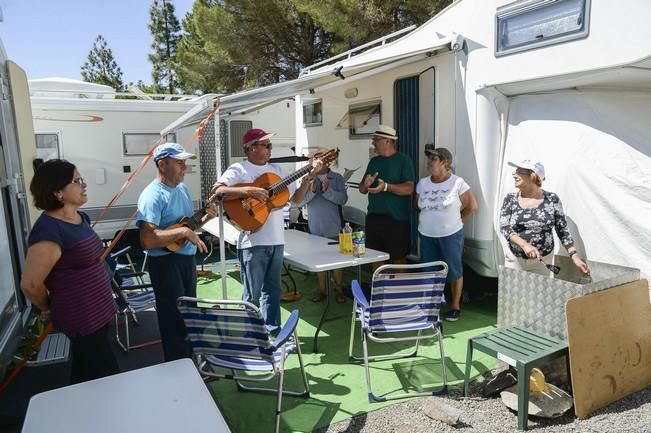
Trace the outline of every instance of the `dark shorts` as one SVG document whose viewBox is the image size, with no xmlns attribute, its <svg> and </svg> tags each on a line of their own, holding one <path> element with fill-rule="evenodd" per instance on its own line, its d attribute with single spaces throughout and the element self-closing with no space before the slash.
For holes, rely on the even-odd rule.
<svg viewBox="0 0 651 433">
<path fill-rule="evenodd" d="M 455 281 L 463 276 L 462 258 L 464 243 L 464 231 L 462 229 L 457 232 L 449 236 L 436 238 L 426 236 L 419 233 L 421 262 L 444 261 L 448 266 L 447 283 Z"/>
<path fill-rule="evenodd" d="M 400 221 L 394 220 L 390 215 L 368 214 L 366 218 L 366 246 L 369 248 L 389 253 L 391 262 L 397 259 L 403 259 L 409 254 L 411 249 L 410 236 L 410 225 L 408 221 Z"/>
</svg>

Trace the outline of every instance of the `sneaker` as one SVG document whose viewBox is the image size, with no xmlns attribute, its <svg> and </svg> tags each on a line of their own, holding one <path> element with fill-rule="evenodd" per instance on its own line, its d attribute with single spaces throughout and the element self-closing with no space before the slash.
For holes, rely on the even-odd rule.
<svg viewBox="0 0 651 433">
<path fill-rule="evenodd" d="M 445 315 L 445 319 L 448 321 L 455 321 L 459 320 L 459 319 L 461 312 L 460 310 L 452 309 L 453 310 L 449 310 Z"/>
</svg>

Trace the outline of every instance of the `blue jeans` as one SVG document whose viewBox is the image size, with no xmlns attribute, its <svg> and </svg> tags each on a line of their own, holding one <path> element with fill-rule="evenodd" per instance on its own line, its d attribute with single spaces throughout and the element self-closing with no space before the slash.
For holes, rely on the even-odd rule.
<svg viewBox="0 0 651 433">
<path fill-rule="evenodd" d="M 254 304 L 260 307 L 267 328 L 274 336 L 280 329 L 280 306 L 281 284 L 281 274 L 284 249 L 284 245 L 273 245 L 271 246 L 256 246 L 244 249 L 238 250 L 238 257 L 241 267 L 241 273 L 244 289 L 243 300 Z"/>
</svg>

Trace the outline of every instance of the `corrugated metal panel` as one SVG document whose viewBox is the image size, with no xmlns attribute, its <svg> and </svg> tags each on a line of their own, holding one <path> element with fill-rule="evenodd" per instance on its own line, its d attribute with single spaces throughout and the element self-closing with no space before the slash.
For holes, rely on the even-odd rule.
<svg viewBox="0 0 651 433">
<path fill-rule="evenodd" d="M 419 141 L 419 76 L 401 79 L 396 81 L 394 87 L 394 124 L 399 136 L 397 144 L 400 151 L 404 153 L 411 159 L 414 166 L 414 172 L 418 175 Z M 417 252 L 417 237 L 418 215 L 411 207 L 411 214 L 410 218 L 411 226 L 411 238 L 412 252 Z"/>
</svg>

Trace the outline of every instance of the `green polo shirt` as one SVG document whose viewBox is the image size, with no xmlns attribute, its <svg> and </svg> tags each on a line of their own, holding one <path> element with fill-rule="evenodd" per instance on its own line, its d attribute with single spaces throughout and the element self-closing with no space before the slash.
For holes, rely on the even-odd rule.
<svg viewBox="0 0 651 433">
<path fill-rule="evenodd" d="M 378 172 L 378 178 L 390 184 L 398 184 L 410 181 L 416 182 L 414 164 L 404 153 L 397 152 L 390 157 L 376 156 L 370 160 L 364 176 Z M 376 214 L 389 215 L 394 219 L 400 221 L 408 221 L 410 213 L 412 198 L 411 196 L 401 196 L 388 192 L 382 192 L 377 194 L 368 194 L 368 214 Z M 374 187 L 377 185 L 377 181 L 371 186 Z"/>
</svg>

